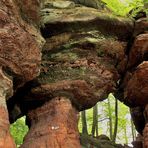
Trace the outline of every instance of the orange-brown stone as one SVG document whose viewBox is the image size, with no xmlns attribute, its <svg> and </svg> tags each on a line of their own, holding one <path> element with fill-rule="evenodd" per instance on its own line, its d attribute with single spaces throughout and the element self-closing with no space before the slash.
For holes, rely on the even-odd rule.
<svg viewBox="0 0 148 148">
<path fill-rule="evenodd" d="M 144 62 L 138 66 L 134 73 L 133 74 L 133 75 L 129 81 L 126 88 L 125 93 L 125 99 L 127 99 L 130 104 L 132 104 L 134 106 L 146 106 L 144 105 L 148 104 L 148 62 L 146 61 Z"/>
<path fill-rule="evenodd" d="M 143 148 L 148 148 L 148 122 L 145 126 L 144 130 L 143 131 Z"/>
<path fill-rule="evenodd" d="M 148 33 L 144 33 L 146 34 L 141 34 L 137 36 L 130 51 L 128 63 L 128 68 L 131 68 L 138 65 L 139 64 L 143 61 L 147 60 L 148 56 L 147 58 L 148 50 Z"/>
<path fill-rule="evenodd" d="M 24 19 L 23 15 L 21 15 L 20 11 L 21 5 L 17 5 L 16 1 L 6 0 L 1 0 L 0 3 L 0 66 L 4 69 L 7 74 L 14 78 L 14 88 L 18 88 L 17 87 L 22 85 L 26 82 L 32 79 L 39 74 L 39 67 L 41 59 L 41 48 L 43 39 L 42 38 L 39 31 L 33 25 Z M 28 6 L 23 5 L 23 8 L 28 7 L 32 8 L 32 6 L 35 2 L 31 3 L 34 0 L 30 0 L 30 4 L 29 6 L 27 5 Z M 23 12 L 25 16 L 25 12 L 23 11 Z"/>
<path fill-rule="evenodd" d="M 24 144 L 20 147 L 23 148 L 35 148 L 39 147 L 54 148 L 62 148 L 60 147 L 67 148 L 80 148 L 79 137 L 78 129 L 77 125 L 78 121 L 78 112 L 72 107 L 71 102 L 67 98 L 61 97 L 57 97 L 48 102 L 47 102 L 42 106 L 29 112 L 28 114 L 28 118 L 30 121 L 31 126 L 29 132 L 25 138 Z"/>
<path fill-rule="evenodd" d="M 16 147 L 14 142 L 9 132 L 9 121 L 7 109 L 1 106 L 1 103 L 0 105 L 0 148 L 14 148 Z"/>
</svg>

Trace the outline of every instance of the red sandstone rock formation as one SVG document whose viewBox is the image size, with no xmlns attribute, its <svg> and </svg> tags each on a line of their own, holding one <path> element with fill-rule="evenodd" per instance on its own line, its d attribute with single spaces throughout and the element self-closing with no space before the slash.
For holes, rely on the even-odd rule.
<svg viewBox="0 0 148 148">
<path fill-rule="evenodd" d="M 146 121 L 144 122 L 146 122 L 145 127 L 143 131 L 143 140 L 144 138 L 143 143 L 143 147 L 146 148 L 148 147 L 148 103 L 145 108 L 144 114 L 145 118 Z"/>
<path fill-rule="evenodd" d="M 0 3 L 0 24 L 1 30 L 0 35 L 1 39 L 0 44 L 0 65 L 8 75 L 12 77 L 14 80 L 14 87 L 16 88 L 26 82 L 32 79 L 39 74 L 39 65 L 41 61 L 41 48 L 43 39 L 42 38 L 39 31 L 31 23 L 30 24 L 28 19 L 27 22 L 23 16 L 25 13 L 23 10 L 21 11 L 18 9 L 22 7 L 21 6 L 16 4 L 16 1 L 5 0 L 1 0 Z M 22 3 L 23 7 L 28 9 L 32 7 L 33 3 L 28 8 L 28 5 L 25 6 L 22 1 Z M 29 15 L 33 15 L 31 12 Z M 33 12 L 36 13 L 38 12 Z"/>
<path fill-rule="evenodd" d="M 148 90 L 148 62 L 144 61 L 146 62 L 144 62 L 137 67 L 133 74 L 131 78 L 128 82 L 127 87 L 125 91 L 125 98 L 126 96 L 128 100 L 129 98 L 129 103 L 130 101 L 132 105 L 137 106 L 141 106 L 145 107 L 148 102 L 148 92 L 147 94 Z"/>
<path fill-rule="evenodd" d="M 143 147 L 146 148 L 148 147 L 147 140 L 148 142 L 147 133 L 148 135 L 147 124 L 147 119 L 148 121 L 147 112 L 147 107 L 146 107 L 148 103 L 148 61 L 147 63 L 148 57 L 148 34 L 146 30 L 144 33 L 137 36 L 130 51 L 129 52 L 129 58 L 127 68 L 127 75 L 126 73 L 127 78 L 124 78 L 124 85 L 123 83 L 124 89 L 124 102 L 130 106 L 133 107 L 137 107 L 141 108 L 141 111 L 133 116 L 133 119 L 136 127 L 141 134 L 143 130 L 144 141 L 144 143 Z M 147 29 L 148 27 L 148 23 L 145 22 L 145 29 Z M 132 108 L 133 112 L 137 111 L 136 110 L 136 108 Z M 146 116 L 143 116 L 143 112 L 145 112 Z M 145 123 L 145 129 L 143 126 Z M 139 114 L 140 116 L 137 115 Z"/>
<path fill-rule="evenodd" d="M 27 115 L 29 121 L 31 125 L 30 130 L 25 139 L 24 144 L 20 147 L 22 148 L 26 148 L 26 147 L 30 148 L 41 147 L 60 148 L 58 147 L 69 148 L 80 148 L 79 136 L 77 124 L 78 124 L 78 112 L 72 105 L 69 99 L 67 98 L 61 97 L 57 97 L 50 100 L 52 101 L 47 102 L 42 106 L 30 111 Z"/>
<path fill-rule="evenodd" d="M 12 91 L 12 81 L 4 75 L 4 74 L 0 68 L 0 148 L 15 148 L 15 145 L 9 132 L 9 121 L 7 108 L 6 103 L 6 98 L 10 97 L 11 96 L 13 92 Z"/>
<path fill-rule="evenodd" d="M 131 107 L 137 107 L 142 108 L 140 118 L 145 110 L 145 117 L 141 118 L 144 125 L 146 124 L 143 134 L 144 136 L 144 148 L 148 147 L 147 130 L 147 116 L 148 80 L 148 64 L 147 60 L 148 46 L 148 33 L 147 35 L 148 25 L 147 20 L 143 19 L 137 21 L 134 29 L 134 24 L 132 20 L 117 17 L 107 14 L 103 14 L 92 8 L 81 6 L 77 7 L 74 3 L 66 5 L 61 1 L 53 2 L 51 0 L 41 12 L 42 19 L 41 23 L 38 13 L 40 2 L 37 0 L 12 0 L 1 0 L 0 3 L 0 76 L 0 114 L 4 115 L 0 117 L 0 125 L 2 125 L 0 136 L 0 147 L 14 147 L 14 144 L 9 133 L 9 127 L 8 114 L 6 106 L 6 98 L 8 106 L 10 119 L 12 122 L 22 115 L 27 115 L 27 119 L 30 130 L 25 139 L 22 148 L 43 147 L 48 147 L 52 148 L 59 147 L 80 147 L 77 125 L 78 116 L 78 111 L 92 107 L 96 103 L 103 100 L 111 92 L 117 92 L 119 99 Z M 46 44 L 43 48 L 41 62 L 41 49 L 43 41 L 37 28 L 39 24 L 43 24 L 42 33 L 46 40 Z M 133 108 L 133 117 L 138 130 L 142 133 L 143 127 L 138 128 L 140 122 L 139 117 L 134 114 L 135 108 Z M 133 37 L 134 39 L 133 45 L 128 41 Z M 10 139 L 10 144 L 6 143 L 5 138 Z M 19 110 L 16 114 L 16 105 Z M 39 71 L 41 63 L 41 72 Z"/>
<path fill-rule="evenodd" d="M 16 92 L 17 88 L 18 88 L 28 81 L 36 77 L 39 73 L 39 68 L 41 60 L 41 47 L 44 41 L 40 34 L 39 30 L 35 26 L 35 22 L 33 26 L 30 19 L 26 20 L 23 16 L 24 12 L 28 11 L 29 13 L 27 17 L 34 15 L 33 13 L 37 14 L 37 10 L 31 12 L 27 10 L 21 10 L 21 5 L 18 5 L 15 0 L 14 1 L 8 0 L 1 0 L 0 3 L 0 148 L 14 148 L 15 146 L 9 133 L 9 120 L 8 113 L 6 105 L 6 101 L 13 95 L 12 92 Z M 27 9 L 34 8 L 33 6 L 37 0 L 29 4 L 29 6 L 24 4 L 25 1 L 22 1 L 23 9 Z"/>
<path fill-rule="evenodd" d="M 22 147 L 38 147 L 47 145 L 52 148 L 57 147 L 72 147 L 74 142 L 75 143 L 74 147 L 80 147 L 79 145 L 76 125 L 73 125 L 78 111 L 91 107 L 99 101 L 101 101 L 106 98 L 109 92 L 115 91 L 117 86 L 116 83 L 120 77 L 119 73 L 121 65 L 123 65 L 122 61 L 125 56 L 125 49 L 127 45 L 127 40 L 131 33 L 133 23 L 127 19 L 127 25 L 124 21 L 124 19 L 116 18 L 112 19 L 106 18 L 106 25 L 102 27 L 102 25 L 97 26 L 97 22 L 103 23 L 104 19 L 97 10 L 85 7 L 78 7 L 70 9 L 53 9 L 43 10 L 43 20 L 45 24 L 45 28 L 42 29 L 42 33 L 46 39 L 46 43 L 42 51 L 42 66 L 40 75 L 33 81 L 34 85 L 22 97 L 22 102 L 20 102 L 20 108 L 27 116 L 28 125 L 30 126 L 30 130 Z M 63 98 L 63 97 L 67 99 L 71 108 L 76 108 L 77 112 L 74 112 L 73 113 L 73 121 L 70 121 L 72 117 L 64 124 L 67 119 L 67 109 L 61 106 L 67 106 L 67 101 L 62 101 L 62 103 L 57 104 L 55 98 Z M 118 27 L 115 31 L 111 31 L 106 27 L 111 27 L 113 19 Z M 58 126 L 57 133 L 51 130 L 52 126 L 56 121 Z M 74 131 L 68 133 L 69 129 L 67 123 L 69 127 L 74 127 Z M 49 106 L 44 112 L 43 110 L 45 106 Z M 49 11 L 51 15 L 47 15 L 44 11 L 48 12 Z M 49 111 L 51 106 L 53 114 Z M 47 121 L 50 124 L 42 124 Z M 68 18 L 64 17 L 70 13 Z M 70 139 L 65 139 L 66 135 Z M 41 117 L 37 116 L 42 113 Z M 87 13 L 91 11 L 91 15 Z M 121 28 L 125 28 L 124 32 Z M 56 109 L 58 105 L 60 109 Z M 53 122 L 49 120 L 53 118 Z M 53 128 L 57 128 L 57 126 L 53 126 Z M 66 133 L 64 129 L 68 129 Z M 45 139 L 53 139 L 50 141 Z M 20 92 L 18 90 L 18 97 Z M 57 114 L 53 115 L 55 111 Z M 56 14 L 56 13 L 58 13 L 58 18 Z M 81 17 L 82 13 L 84 17 Z M 120 36 L 124 34 L 124 37 Z M 44 104 L 42 107 L 41 103 Z M 37 107 L 37 109 L 32 109 Z M 13 98 L 17 97 L 17 95 Z"/>
</svg>

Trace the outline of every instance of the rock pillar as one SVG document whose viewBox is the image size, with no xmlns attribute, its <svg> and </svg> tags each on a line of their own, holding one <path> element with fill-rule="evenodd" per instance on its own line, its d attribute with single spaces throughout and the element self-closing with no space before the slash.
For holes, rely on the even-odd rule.
<svg viewBox="0 0 148 148">
<path fill-rule="evenodd" d="M 23 148 L 39 148 L 43 147 L 50 148 L 80 148 L 79 138 L 78 127 L 77 128 L 78 122 L 78 112 L 72 105 L 69 99 L 68 99 L 64 97 L 57 97 L 46 103 L 45 104 L 38 108 L 30 111 L 29 112 L 27 117 L 30 123 L 30 129 L 25 139 L 24 144 L 20 147 Z"/>
<path fill-rule="evenodd" d="M 146 122 L 145 127 L 143 131 L 143 146 L 144 148 L 148 148 L 148 103 L 145 108 L 145 109 L 144 113 Z"/>
<path fill-rule="evenodd" d="M 4 75 L 4 74 L 0 68 L 0 148 L 15 148 L 15 145 L 13 140 L 9 132 L 9 126 L 10 126 L 8 114 L 6 103 L 6 98 L 10 97 L 12 94 L 12 81 Z"/>
</svg>

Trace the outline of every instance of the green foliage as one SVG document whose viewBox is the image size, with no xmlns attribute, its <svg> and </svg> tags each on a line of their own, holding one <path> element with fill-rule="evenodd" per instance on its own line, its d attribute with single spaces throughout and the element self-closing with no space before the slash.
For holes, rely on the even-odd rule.
<svg viewBox="0 0 148 148">
<path fill-rule="evenodd" d="M 121 16 L 127 16 L 130 11 L 131 10 L 137 8 L 142 7 L 144 6 L 144 2 L 145 1 L 145 2 L 145 4 L 147 0 L 144 0 L 143 2 L 143 0 L 101 0 L 107 4 L 106 6 L 113 11 L 114 14 Z"/>
<path fill-rule="evenodd" d="M 111 93 L 109 96 L 110 106 L 110 110 L 109 112 L 108 104 L 108 100 L 103 101 L 98 103 L 98 131 L 99 135 L 104 134 L 110 137 L 110 121 L 109 119 L 111 115 L 112 121 L 112 131 L 114 131 L 115 117 L 115 99 L 113 95 Z M 122 103 L 120 102 L 118 102 L 118 122 L 117 139 L 117 143 L 123 143 L 121 144 L 127 143 L 131 143 L 133 139 L 132 134 L 131 123 L 131 119 L 130 115 L 129 108 Z M 91 134 L 91 130 L 93 121 L 93 110 L 92 108 L 88 110 L 86 110 L 87 125 L 88 129 L 88 134 Z M 82 124 L 80 119 L 79 121 L 79 128 L 80 134 L 82 131 Z"/>
<path fill-rule="evenodd" d="M 18 119 L 15 123 L 11 124 L 10 129 L 11 134 L 13 137 L 18 148 L 23 142 L 23 139 L 27 132 L 28 132 L 28 128 L 25 124 L 25 117 L 21 117 L 23 118 Z"/>
</svg>

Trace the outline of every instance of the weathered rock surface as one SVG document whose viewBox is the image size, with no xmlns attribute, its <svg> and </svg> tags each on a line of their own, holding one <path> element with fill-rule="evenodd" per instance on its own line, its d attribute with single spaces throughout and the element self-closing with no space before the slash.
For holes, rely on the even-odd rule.
<svg viewBox="0 0 148 148">
<path fill-rule="evenodd" d="M 47 0 L 45 1 L 44 2 L 43 8 L 49 8 L 47 9 L 51 8 L 50 9 L 52 8 L 55 9 L 53 8 L 58 9 L 67 9 L 74 8 L 75 7 L 75 3 L 71 1 L 64 1 L 62 0 L 54 1 Z"/>
<path fill-rule="evenodd" d="M 36 77 L 39 73 L 39 68 L 41 60 L 41 48 L 43 44 L 43 39 L 40 34 L 39 30 L 34 26 L 36 26 L 35 21 L 36 19 L 31 21 L 31 16 L 34 17 L 34 14 L 38 14 L 36 9 L 34 13 L 28 10 L 34 8 L 33 4 L 37 3 L 37 0 L 17 1 L 13 0 L 1 0 L 0 3 L 0 148 L 12 148 L 16 147 L 9 132 L 9 118 L 7 109 L 6 102 L 17 90 L 22 85 Z M 23 16 L 25 13 L 27 17 Z M 38 8 L 40 7 L 36 5 Z M 38 20 L 39 22 L 39 17 Z"/>
<path fill-rule="evenodd" d="M 143 148 L 143 136 L 142 136 L 139 134 L 138 134 L 135 140 L 135 141 L 132 142 L 132 143 L 134 147 L 135 148 Z"/>
<path fill-rule="evenodd" d="M 145 127 L 143 131 L 143 147 L 146 148 L 148 147 L 148 104 L 147 104 L 144 111 L 145 123 L 146 121 Z"/>
<path fill-rule="evenodd" d="M 134 124 L 137 131 L 142 135 L 144 127 L 145 127 L 145 119 L 143 114 L 144 110 L 144 107 L 137 106 L 139 107 L 130 108 L 131 116 Z"/>
<path fill-rule="evenodd" d="M 97 137 L 93 137 L 88 135 L 82 134 L 80 136 L 80 141 L 82 146 L 87 147 L 89 146 L 87 145 L 93 146 L 91 147 L 104 148 L 131 148 L 128 146 L 124 145 L 124 146 L 120 144 L 116 144 L 111 141 L 110 140 L 107 136 L 103 135 L 101 135 Z"/>
<path fill-rule="evenodd" d="M 125 98 L 129 100 L 127 101 L 133 106 L 141 106 L 145 107 L 146 104 L 148 104 L 148 62 L 146 61 L 144 62 L 138 66 L 134 73 L 133 74 L 127 85 L 126 89 L 125 90 Z"/>
<path fill-rule="evenodd" d="M 42 63 L 40 76 L 20 90 L 15 94 L 13 98 L 17 104 L 12 107 L 11 101 L 8 102 L 10 115 L 10 119 L 15 120 L 21 114 L 20 109 L 25 115 L 27 111 L 34 107 L 40 106 L 42 103 L 55 97 L 62 96 L 67 97 L 71 100 L 73 105 L 79 110 L 83 110 L 92 107 L 96 102 L 107 98 L 108 93 L 115 91 L 117 86 L 117 82 L 120 78 L 120 73 L 123 73 L 126 67 L 126 57 L 125 52 L 127 44 L 128 38 L 131 37 L 133 29 L 133 23 L 131 20 L 112 16 L 107 14 L 102 15 L 101 13 L 94 9 L 85 7 L 76 7 L 75 8 L 63 9 L 52 8 L 48 9 L 47 8 L 42 10 L 42 23 L 46 24 L 42 30 L 42 34 L 46 39 L 46 43 L 42 51 Z M 19 98 L 22 98 L 19 102 Z"/>
<path fill-rule="evenodd" d="M 7 108 L 6 103 L 6 99 L 12 95 L 12 81 L 4 75 L 4 74 L 0 68 L 0 148 L 15 148 L 15 145 L 9 132 L 9 120 Z"/>
<path fill-rule="evenodd" d="M 130 51 L 129 56 L 128 65 L 128 69 L 131 69 L 133 67 L 137 67 L 141 62 L 146 61 L 148 60 L 148 33 L 144 33 L 146 34 L 141 34 L 137 36 Z"/>
<path fill-rule="evenodd" d="M 51 5 L 52 7 L 54 3 L 60 7 L 55 7 L 58 8 L 73 8 L 75 5 L 80 6 L 85 6 L 97 9 L 99 10 L 103 10 L 105 8 L 107 10 L 109 10 L 105 7 L 105 3 L 104 3 L 99 0 L 92 0 L 94 1 L 90 0 L 86 0 L 88 1 L 82 0 L 43 0 L 43 6 L 46 7 L 51 8 Z M 61 6 L 58 5 L 60 4 Z M 67 6 L 69 7 L 64 7 Z M 71 5 L 68 5 L 69 4 Z"/>
<path fill-rule="evenodd" d="M 143 19 L 136 22 L 133 37 L 134 41 L 133 42 L 131 41 L 128 47 L 126 52 L 127 56 L 127 59 L 126 56 L 123 62 L 124 70 L 123 72 L 121 69 L 122 78 L 120 82 L 120 83 L 117 94 L 118 99 L 122 101 L 129 106 L 137 106 L 136 101 L 130 101 L 130 100 L 132 96 L 130 96 L 128 99 L 127 91 L 129 95 L 131 95 L 130 91 L 131 91 L 132 87 L 134 87 L 132 91 L 136 91 L 139 90 L 136 95 L 140 95 L 144 93 L 142 92 L 141 94 L 142 88 L 141 90 L 143 83 L 145 83 L 144 86 L 144 87 L 148 87 L 146 86 L 147 78 L 147 68 L 146 64 L 148 59 L 148 32 L 147 34 L 148 28 L 148 23 L 147 18 L 145 19 Z M 141 64 L 144 60 L 146 62 L 145 64 Z M 144 104 L 145 102 L 139 100 L 140 102 Z M 133 83 L 131 87 L 129 86 L 132 82 Z M 129 91 L 128 90 L 127 86 L 128 84 L 129 90 Z M 139 84 L 140 85 L 141 85 L 139 89 Z M 144 65 L 146 66 L 141 66 Z M 142 82 L 137 82 L 140 81 Z M 136 94 L 131 94 L 134 95 Z M 142 81 L 146 81 L 144 82 Z M 123 93 L 124 91 L 124 95 Z M 135 36 L 136 35 L 138 36 Z M 134 97 L 135 99 L 135 96 Z"/>
<path fill-rule="evenodd" d="M 146 124 L 144 129 L 143 132 L 143 139 L 144 137 L 143 143 L 143 147 L 146 148 L 148 147 L 148 135 L 147 137 L 148 133 L 148 124 Z"/>
<path fill-rule="evenodd" d="M 0 45 L 0 65 L 7 74 L 12 77 L 14 85 L 14 88 L 16 88 L 35 77 L 39 74 L 39 67 L 41 60 L 41 48 L 43 43 L 43 39 L 40 34 L 40 33 L 31 23 L 27 22 L 24 18 L 20 13 L 20 10 L 21 6 L 16 4 L 16 1 L 5 0 L 1 0 L 0 3 L 0 38 L 1 36 Z M 33 7 L 31 6 L 36 2 L 34 0 L 34 3 L 30 0 L 31 1 L 20 1 L 23 6 L 24 12 L 22 9 L 22 14 L 23 14 L 27 11 L 29 12 L 29 16 L 33 15 L 27 10 L 25 10 Z M 23 2 L 27 3 L 28 2 L 30 3 L 26 5 L 25 6 Z"/>
<path fill-rule="evenodd" d="M 62 147 L 65 148 L 80 148 L 79 138 L 78 127 L 77 128 L 78 120 L 78 111 L 76 111 L 76 109 L 72 107 L 71 103 L 68 98 L 61 97 L 57 97 L 50 100 L 52 101 L 47 102 L 42 106 L 29 112 L 27 116 L 30 128 L 29 132 L 25 138 L 24 144 L 20 147 L 22 148 L 26 148 L 26 147 L 30 148 L 41 147 L 60 148 Z"/>
<path fill-rule="evenodd" d="M 36 98 L 43 101 L 52 99 L 53 97 L 62 96 L 68 97 L 72 102 L 75 107 L 79 110 L 83 110 L 91 107 L 98 101 L 106 98 L 108 93 L 115 91 L 116 87 L 116 83 L 120 77 L 119 75 L 119 71 L 117 67 L 121 67 L 122 61 L 125 57 L 125 49 L 127 45 L 127 40 L 131 35 L 133 29 L 133 25 L 132 21 L 107 15 L 101 16 L 102 14 L 96 10 L 91 8 L 83 7 L 76 7 L 69 9 L 60 9 L 54 8 L 46 9 L 48 8 L 42 10 L 42 20 L 46 27 L 42 29 L 42 34 L 46 39 L 46 43 L 43 48 L 42 65 L 41 72 L 40 76 L 36 79 L 38 86 L 33 88 L 26 95 L 24 100 Z M 115 23 L 117 25 L 116 30 L 112 32 L 109 27 L 114 27 Z M 123 32 L 121 28 L 125 29 Z M 100 24 L 104 23 L 103 26 Z M 121 34 L 123 35 L 121 39 Z"/>
<path fill-rule="evenodd" d="M 147 34 L 148 28 L 148 23 L 147 19 L 141 19 L 135 23 L 135 30 L 133 36 L 134 37 L 134 41 L 130 49 L 130 46 L 127 52 L 128 55 L 127 66 L 125 69 L 126 70 L 122 80 L 119 82 L 121 82 L 118 90 L 118 98 L 131 108 L 131 114 L 135 125 L 138 132 L 142 134 L 143 132 L 144 139 L 144 143 L 143 147 L 146 148 L 148 139 L 147 138 L 147 118 L 148 117 L 144 116 L 144 112 L 148 112 L 146 107 L 148 103 L 148 53 L 148 32 Z M 140 140 L 138 143 L 136 141 L 135 145 L 136 144 L 142 145 L 141 144 Z"/>
<path fill-rule="evenodd" d="M 53 37 L 47 39 L 47 41 L 43 50 L 43 56 L 41 74 L 37 80 L 41 86 L 31 89 L 31 95 L 37 96 L 37 94 L 42 98 L 47 98 L 51 99 L 52 96 L 68 96 L 71 100 L 74 105 L 80 110 L 91 107 L 98 101 L 106 98 L 108 93 L 115 90 L 116 83 L 119 78 L 118 72 L 115 67 L 119 61 L 119 64 L 124 55 L 124 49 L 125 43 L 121 43 L 114 38 L 110 38 L 106 39 L 98 32 L 92 32 L 94 31 L 86 33 L 82 32 L 74 33 L 66 33 L 57 35 Z M 110 50 L 114 47 L 114 51 Z M 65 36 L 62 38 L 63 34 Z"/>
<path fill-rule="evenodd" d="M 54 148 L 62 146 L 65 147 L 80 147 L 77 130 L 77 111 L 75 111 L 74 106 L 79 111 L 92 107 L 96 103 L 106 98 L 109 93 L 115 91 L 117 86 L 116 83 L 120 78 L 119 73 L 125 69 L 125 67 L 122 61 L 125 57 L 125 49 L 127 45 L 127 41 L 132 34 L 133 28 L 133 22 L 127 19 L 119 18 L 109 15 L 103 15 L 95 9 L 85 7 L 63 8 L 65 9 L 58 8 L 56 2 L 56 7 L 55 9 L 55 2 L 50 9 L 42 9 L 42 24 L 46 24 L 42 30 L 42 34 L 46 39 L 46 43 L 42 51 L 42 57 L 41 72 L 39 76 L 32 81 L 26 84 L 25 86 L 18 90 L 8 103 L 11 101 L 9 111 L 12 121 L 18 118 L 22 114 L 27 114 L 27 119 L 30 126 L 30 130 L 25 139 L 25 141 L 22 147 L 37 147 L 49 145 Z M 63 101 L 58 100 L 57 98 L 63 98 L 63 97 L 68 99 Z M 15 107 L 11 107 L 13 103 Z M 54 124 L 58 124 L 58 128 Z M 54 129 L 56 133 L 52 133 Z M 64 141 L 68 136 L 69 138 Z M 48 122 L 50 124 L 44 124 Z M 23 8 L 24 10 L 28 10 Z"/>
<path fill-rule="evenodd" d="M 148 99 L 148 60 L 148 24 L 146 19 L 141 19 L 134 23 L 132 20 L 113 16 L 113 15 L 96 10 L 97 0 L 88 3 L 81 1 L 44 0 L 45 3 L 42 3 L 41 18 L 41 23 L 38 13 L 40 5 L 40 1 L 36 0 L 12 0 L 1 0 L 0 3 L 0 64 L 2 77 L 0 85 L 1 96 L 0 105 L 0 113 L 3 112 L 4 119 L 0 120 L 0 126 L 2 123 L 3 136 L 0 132 L 0 144 L 6 146 L 4 139 L 5 135 L 10 141 L 13 148 L 14 146 L 10 134 L 6 135 L 5 131 L 9 131 L 8 115 L 6 105 L 6 98 L 8 106 L 10 119 L 13 123 L 19 116 L 27 115 L 28 125 L 30 126 L 30 130 L 22 146 L 23 148 L 46 147 L 61 147 L 68 148 L 73 146 L 80 148 L 79 138 L 77 129 L 78 111 L 92 107 L 96 103 L 105 99 L 110 92 L 117 92 L 119 99 L 129 106 L 137 108 L 132 108 L 133 119 L 137 129 L 140 133 L 144 128 L 144 147 L 147 148 L 147 108 L 144 107 L 148 104 L 147 97 Z M 12 91 L 12 87 L 7 86 L 6 80 L 10 81 L 9 77 L 12 81 L 14 94 L 10 100 L 10 95 L 6 96 L 2 94 L 5 88 Z M 40 24 L 44 26 L 41 29 L 43 37 L 47 40 L 42 52 L 42 61 L 41 58 L 41 48 L 44 41 L 41 36 L 37 28 Z M 83 6 L 84 4 L 95 8 L 90 8 Z M 142 126 L 138 125 L 142 122 Z M 75 4 L 79 3 L 83 5 Z M 144 110 L 145 116 L 143 114 Z"/>
<path fill-rule="evenodd" d="M 18 7 L 19 11 L 19 12 L 21 16 L 25 21 L 30 22 L 34 25 L 39 25 L 40 21 L 40 13 L 39 13 L 41 5 L 42 5 L 42 0 L 20 0 L 22 1 L 18 0 L 15 0 L 16 3 Z M 40 37 L 38 34 L 37 37 Z"/>
<path fill-rule="evenodd" d="M 146 18 L 142 18 L 137 20 L 135 23 L 134 31 L 133 36 L 135 37 L 140 34 L 146 33 L 148 30 L 148 23 L 147 16 Z"/>
<path fill-rule="evenodd" d="M 41 10 L 42 22 L 45 26 L 42 32 L 44 37 L 48 37 L 57 34 L 65 32 L 73 32 L 77 30 L 78 31 L 83 31 L 98 30 L 104 34 L 104 35 L 109 36 L 113 35 L 122 40 L 126 40 L 130 38 L 134 30 L 134 25 L 132 20 L 120 17 L 115 17 L 114 15 L 103 12 L 103 13 L 95 9 L 82 6 L 80 7 L 76 7 L 69 9 L 56 9 L 46 8 Z"/>
</svg>

